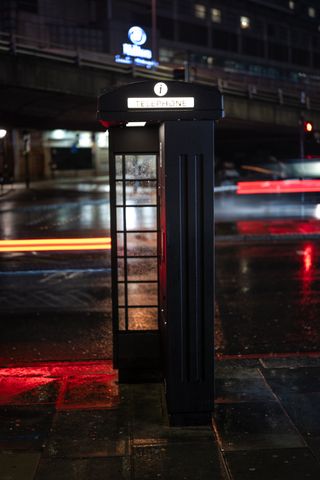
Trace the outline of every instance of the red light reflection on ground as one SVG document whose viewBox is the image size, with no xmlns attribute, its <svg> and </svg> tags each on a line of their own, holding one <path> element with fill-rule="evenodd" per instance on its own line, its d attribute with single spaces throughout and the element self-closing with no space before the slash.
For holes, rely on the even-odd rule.
<svg viewBox="0 0 320 480">
<path fill-rule="evenodd" d="M 2 380 L 0 376 L 0 405 L 11 404 L 14 398 L 15 404 L 19 404 L 24 403 L 23 398 L 24 397 L 28 396 L 28 401 L 33 403 L 31 399 L 33 393 L 38 392 L 39 402 L 37 403 L 42 403 L 41 399 L 41 395 L 40 391 L 44 391 L 46 386 L 54 381 L 54 379 L 37 377 L 29 377 L 25 378 L 8 376 Z"/>
<path fill-rule="evenodd" d="M 249 235 L 262 234 L 305 234 L 320 233 L 320 224 L 319 220 L 298 221 L 296 220 L 270 220 L 266 221 L 258 220 L 252 220 L 248 221 L 237 221 L 237 229 L 239 234 Z"/>
<path fill-rule="evenodd" d="M 315 249 L 313 244 L 307 244 L 303 246 L 303 250 L 299 250 L 297 253 L 301 256 L 302 262 L 300 274 L 301 286 L 301 303 L 307 306 L 312 304 L 313 290 L 313 284 L 315 277 L 314 265 L 315 263 Z M 311 329 L 310 332 L 311 335 Z"/>
<path fill-rule="evenodd" d="M 118 385 L 115 381 L 115 375 L 90 375 L 88 376 L 84 376 L 70 377 L 63 380 L 62 387 L 56 404 L 57 410 L 63 410 L 93 408 L 101 408 L 110 409 L 115 408 L 118 404 Z"/>
<path fill-rule="evenodd" d="M 313 260 L 313 246 L 311 245 L 307 245 L 304 249 L 302 253 L 303 254 L 304 270 L 306 273 L 309 272 L 312 266 Z"/>
<path fill-rule="evenodd" d="M 10 366 L 0 369 L 0 405 L 54 404 L 58 410 L 97 408 L 109 409 L 117 406 L 119 402 L 118 381 L 117 371 L 113 370 L 111 360 L 101 362 L 53 362 Z"/>
</svg>

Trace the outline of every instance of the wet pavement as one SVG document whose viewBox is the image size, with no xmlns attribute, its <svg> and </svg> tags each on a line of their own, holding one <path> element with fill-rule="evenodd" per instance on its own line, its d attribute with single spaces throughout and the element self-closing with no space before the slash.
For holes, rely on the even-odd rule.
<svg viewBox="0 0 320 480">
<path fill-rule="evenodd" d="M 216 398 L 212 426 L 187 428 L 169 427 L 162 384 L 119 384 L 112 366 L 112 326 L 110 292 L 110 251 L 2 253 L 0 269 L 0 312 L 2 328 L 0 340 L 0 478 L 5 480 L 80 479 L 184 479 L 259 480 L 320 479 L 320 334 L 317 325 L 319 306 L 319 272 L 318 223 L 311 219 L 273 222 L 269 220 L 252 223 L 217 224 L 216 271 Z M 96 237 L 110 235 L 107 179 L 70 180 L 33 185 L 29 192 L 20 187 L 0 198 L 0 221 L 1 239 L 64 237 Z"/>
<path fill-rule="evenodd" d="M 3 328 L 0 341 L 1 346 L 0 359 L 4 364 L 16 361 L 56 360 L 111 359 L 112 352 L 110 282 L 110 263 L 109 254 L 94 253 L 86 254 L 86 259 L 80 259 L 81 255 L 69 254 L 36 254 L 28 253 L 19 255 L 2 254 L 3 265 L 0 272 L 0 298 L 2 323 L 10 328 Z"/>
<path fill-rule="evenodd" d="M 319 403 L 320 395 L 319 372 L 320 358 L 298 356 L 284 359 L 224 360 L 216 364 L 216 390 L 217 396 L 215 404 L 214 425 L 217 440 L 232 479 L 269 479 L 275 480 L 298 479 L 318 479 L 320 475 L 320 443 L 319 439 L 320 419 Z"/>
<path fill-rule="evenodd" d="M 2 330 L 0 358 L 2 364 L 18 361 L 75 360 L 110 359 L 112 355 L 110 256 L 110 249 L 105 251 L 55 252 L 44 252 L 40 251 L 1 253 L 0 282 L 0 307 L 2 323 L 11 326 Z M 87 179 L 83 182 L 71 179 L 60 182 L 44 182 L 33 184 L 30 190 L 18 186 L 13 190 L 0 198 L 0 235 L 2 239 L 68 238 L 85 237 L 101 237 L 109 235 L 108 189 L 105 179 L 94 181 Z"/>
<path fill-rule="evenodd" d="M 210 427 L 171 428 L 166 413 L 163 388 L 161 384 L 118 385 L 116 372 L 112 370 L 111 362 L 100 361 L 96 362 L 57 362 L 14 365 L 0 370 L 1 403 L 0 408 L 1 425 L 0 444 L 0 472 L 3 479 L 22 479 L 26 480 L 53 479 L 83 480 L 88 479 L 145 479 L 156 478 L 179 479 L 226 478 L 222 458 L 213 437 Z"/>
<path fill-rule="evenodd" d="M 320 282 L 319 259 L 320 252 L 318 242 L 306 238 L 305 240 L 276 242 L 271 239 L 262 243 L 249 242 L 232 244 L 221 243 L 216 246 L 216 291 L 218 307 L 217 312 L 216 349 L 218 354 L 236 355 L 289 354 L 297 352 L 319 352 L 320 332 L 318 323 L 320 302 Z"/>
</svg>

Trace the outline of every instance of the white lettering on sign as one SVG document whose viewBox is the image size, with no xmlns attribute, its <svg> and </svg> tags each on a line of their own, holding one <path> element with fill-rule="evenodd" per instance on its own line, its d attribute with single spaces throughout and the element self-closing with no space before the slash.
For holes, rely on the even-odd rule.
<svg viewBox="0 0 320 480">
<path fill-rule="evenodd" d="M 195 101 L 194 97 L 176 97 L 154 98 L 127 98 L 127 107 L 130 109 L 175 109 L 194 108 Z"/>
<path fill-rule="evenodd" d="M 153 58 L 152 57 L 152 51 L 148 49 L 144 49 L 139 46 L 140 45 L 136 45 L 125 43 L 123 45 L 123 53 L 124 55 L 128 55 L 134 57 L 139 57 L 149 59 Z"/>
</svg>

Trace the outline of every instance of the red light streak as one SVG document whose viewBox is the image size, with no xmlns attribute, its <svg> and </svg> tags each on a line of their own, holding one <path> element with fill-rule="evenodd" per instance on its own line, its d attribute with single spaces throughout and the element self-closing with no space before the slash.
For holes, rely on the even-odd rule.
<svg viewBox="0 0 320 480">
<path fill-rule="evenodd" d="M 239 234 L 249 235 L 266 234 L 274 235 L 307 234 L 320 234 L 320 222 L 317 220 L 302 221 L 282 220 L 270 220 L 266 221 L 258 220 L 246 220 L 237 222 L 237 229 Z"/>
<path fill-rule="evenodd" d="M 34 239 L 12 240 L 0 240 L 0 252 L 16 252 L 39 251 L 64 251 L 87 250 L 107 250 L 111 248 L 111 241 L 110 237 L 98 237 L 96 238 L 71 238 L 49 239 Z"/>
<path fill-rule="evenodd" d="M 320 180 L 311 180 L 280 180 L 262 181 L 242 182 L 238 182 L 237 187 L 237 195 L 246 194 L 263 194 L 286 193 L 318 192 L 320 192 Z"/>
</svg>

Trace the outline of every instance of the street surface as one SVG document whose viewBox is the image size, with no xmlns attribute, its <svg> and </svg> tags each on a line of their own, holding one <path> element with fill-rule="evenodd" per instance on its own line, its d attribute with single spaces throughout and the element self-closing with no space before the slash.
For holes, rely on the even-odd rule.
<svg viewBox="0 0 320 480">
<path fill-rule="evenodd" d="M 314 219 L 274 219 L 217 223 L 216 266 L 216 350 L 217 356 L 288 354 L 320 351 L 320 334 L 317 325 L 320 298 L 319 291 L 319 272 L 318 221 Z M 53 360 L 110 359 L 112 355 L 111 326 L 111 283 L 110 250 L 42 252 L 38 251 L 1 253 L 0 280 L 0 306 L 2 329 L 0 358 L 3 363 L 20 361 Z M 110 221 L 107 180 L 103 178 L 96 180 L 66 180 L 38 184 L 29 190 L 19 188 L 0 197 L 0 239 L 24 239 L 110 237 Z M 131 213 L 131 222 L 140 220 Z"/>
<path fill-rule="evenodd" d="M 0 311 L 2 328 L 0 357 L 3 364 L 22 361 L 58 360 L 110 359 L 112 355 L 110 285 L 110 249 L 105 251 L 47 252 L 19 252 L 1 253 L 0 282 Z M 72 238 L 79 237 L 107 237 L 109 233 L 109 211 L 107 201 L 108 195 L 105 184 L 86 182 L 82 185 L 71 181 L 45 188 L 31 188 L 29 192 L 22 190 L 17 190 L 2 197 L 0 201 L 0 235 L 2 239 Z"/>
<path fill-rule="evenodd" d="M 320 283 L 319 260 L 320 251 L 317 240 L 302 240 L 285 241 L 268 239 L 263 242 L 250 242 L 235 244 L 218 243 L 216 250 L 216 275 L 217 315 L 216 346 L 217 352 L 226 355 L 254 355 L 287 354 L 309 352 L 319 352 L 320 344 L 320 333 L 318 321 L 319 309 L 319 293 Z"/>
<path fill-rule="evenodd" d="M 112 364 L 112 338 L 110 249 L 101 250 L 2 252 L 0 268 L 1 367 L 0 372 L 0 472 L 10 480 L 84 480 L 92 479 L 137 480 L 156 478 L 194 480 L 213 478 L 221 480 L 318 480 L 320 476 L 320 349 L 318 321 L 319 301 L 319 227 L 316 218 L 252 218 L 248 217 L 224 221 L 220 210 L 220 219 L 216 226 L 216 307 L 215 344 L 216 350 L 214 436 L 210 427 L 169 428 L 162 384 L 134 385 L 119 385 Z M 29 191 L 19 188 L 0 197 L 0 240 L 36 239 L 64 239 L 108 238 L 110 234 L 108 191 L 106 179 L 57 181 L 34 185 Z M 140 220 L 132 211 L 131 222 Z M 141 240 L 138 248 L 149 248 Z"/>
</svg>

